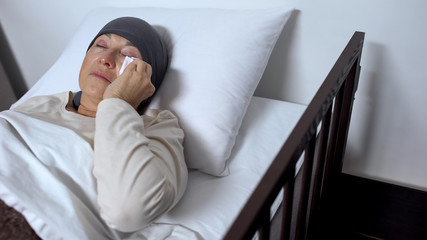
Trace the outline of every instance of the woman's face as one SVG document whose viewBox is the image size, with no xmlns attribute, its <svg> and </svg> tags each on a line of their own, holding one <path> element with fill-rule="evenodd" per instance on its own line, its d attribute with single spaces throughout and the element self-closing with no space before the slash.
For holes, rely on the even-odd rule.
<svg viewBox="0 0 427 240">
<path fill-rule="evenodd" d="M 79 77 L 79 84 L 83 94 L 95 101 L 101 101 L 106 87 L 114 81 L 118 77 L 120 69 L 126 56 L 142 59 L 141 54 L 137 48 L 132 45 L 127 39 L 115 34 L 103 34 L 96 38 L 93 44 L 87 52 L 82 64 Z"/>
</svg>

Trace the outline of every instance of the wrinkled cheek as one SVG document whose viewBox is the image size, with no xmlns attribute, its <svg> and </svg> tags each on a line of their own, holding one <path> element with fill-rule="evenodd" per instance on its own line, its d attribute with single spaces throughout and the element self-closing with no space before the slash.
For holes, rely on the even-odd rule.
<svg viewBox="0 0 427 240">
<path fill-rule="evenodd" d="M 110 83 L 96 78 L 94 77 L 89 77 L 91 76 L 84 78 L 80 78 L 80 87 L 83 92 L 88 96 L 93 96 L 91 97 L 102 99 L 104 93 L 106 89 Z"/>
<path fill-rule="evenodd" d="M 89 75 L 89 73 L 87 69 L 86 64 L 85 65 L 86 60 L 84 60 L 81 67 L 79 74 L 79 85 L 81 89 L 84 87 L 86 80 L 86 79 Z"/>
<path fill-rule="evenodd" d="M 105 91 L 109 84 L 103 81 L 94 81 L 87 85 L 87 91 L 95 95 L 100 95 L 98 96 L 102 97 Z"/>
</svg>

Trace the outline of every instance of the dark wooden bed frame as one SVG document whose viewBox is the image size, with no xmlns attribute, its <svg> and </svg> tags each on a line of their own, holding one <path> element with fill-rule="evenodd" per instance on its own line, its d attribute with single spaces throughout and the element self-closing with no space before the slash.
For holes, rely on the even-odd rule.
<svg viewBox="0 0 427 240">
<path fill-rule="evenodd" d="M 228 240 L 251 239 L 257 233 L 260 239 L 270 239 L 271 232 L 280 232 L 280 239 L 318 239 L 321 228 L 322 214 L 328 203 L 333 197 L 337 179 L 342 172 L 342 162 L 345 150 L 354 97 L 357 89 L 360 70 L 360 63 L 365 34 L 361 32 L 355 32 L 340 56 L 305 111 L 251 196 L 230 228 L 224 239 Z M 270 213 L 272 204 L 283 188 L 283 200 L 278 212 L 272 217 Z M 295 174 L 296 164 L 302 155 L 305 159 L 296 179 Z M 272 226 L 281 228 L 271 230 Z M 276 220 L 280 224 L 275 224 Z"/>
</svg>

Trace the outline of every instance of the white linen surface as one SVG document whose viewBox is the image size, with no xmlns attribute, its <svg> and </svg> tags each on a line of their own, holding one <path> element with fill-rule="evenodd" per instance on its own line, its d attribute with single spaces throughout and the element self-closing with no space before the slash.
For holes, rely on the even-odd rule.
<svg viewBox="0 0 427 240">
<path fill-rule="evenodd" d="M 92 153 L 90 146 L 81 145 L 69 147 L 68 151 L 79 151 L 81 159 L 67 159 L 67 150 L 57 151 L 57 145 L 70 146 L 75 136 L 60 139 L 61 134 L 69 134 L 53 129 L 45 135 L 39 135 L 38 129 L 47 127 L 40 123 L 28 125 L 25 119 L 15 118 L 13 126 L 0 119 L 1 148 L 0 153 L 0 196 L 6 203 L 24 214 L 27 220 L 40 236 L 46 239 L 193 239 L 221 239 L 239 212 L 301 115 L 306 106 L 257 97 L 253 97 L 238 135 L 230 160 L 230 175 L 226 177 L 216 177 L 197 171 L 190 172 L 187 190 L 179 204 L 170 212 L 160 218 L 152 225 L 146 229 L 129 236 L 108 229 L 99 217 L 94 189 L 94 180 L 91 174 L 92 161 L 86 161 Z M 43 162 L 33 158 L 42 155 L 48 160 Z M 3 112 L 0 116 L 4 118 L 14 118 Z M 15 129 L 23 134 L 19 135 L 15 132 L 4 131 Z M 13 192 L 10 186 L 23 191 Z M 65 182 L 73 188 L 63 187 Z M 34 147 L 39 145 L 43 141 L 43 147 Z"/>
<path fill-rule="evenodd" d="M 73 130 L 28 116 L 22 113 L 13 111 L 0 112 L 0 198 L 8 205 L 14 208 L 25 216 L 29 224 L 42 239 L 77 239 L 81 240 L 102 239 L 200 239 L 198 234 L 178 224 L 154 224 L 140 232 L 133 234 L 126 234 L 108 228 L 100 216 L 96 193 L 95 180 L 92 174 L 93 164 L 93 151 L 91 145 Z"/>
<path fill-rule="evenodd" d="M 227 231 L 248 199 L 268 167 L 280 149 L 305 109 L 303 105 L 257 97 L 252 97 L 250 104 L 237 137 L 230 159 L 230 175 L 226 177 L 213 177 L 197 171 L 190 172 L 187 190 L 180 202 L 173 210 L 161 218 L 158 222 L 169 223 L 180 223 L 187 227 L 196 231 L 207 240 L 221 239 Z M 278 205 L 274 206 L 277 210 Z"/>
</svg>

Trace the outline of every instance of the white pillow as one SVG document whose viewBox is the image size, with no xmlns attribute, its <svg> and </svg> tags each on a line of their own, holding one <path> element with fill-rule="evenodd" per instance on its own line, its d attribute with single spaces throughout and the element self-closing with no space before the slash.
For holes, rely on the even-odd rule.
<svg viewBox="0 0 427 240">
<path fill-rule="evenodd" d="M 85 19 L 61 56 L 51 68 L 20 101 L 32 96 L 53 93 L 70 90 L 75 91 L 79 90 L 78 79 L 81 64 L 88 45 L 96 34 L 108 21 L 121 16 L 134 16 L 144 19 L 155 27 L 166 42 L 171 60 L 168 71 L 162 85 L 150 104 L 150 108 L 169 109 L 177 115 L 185 134 L 184 148 L 188 167 L 216 176 L 228 175 L 228 160 L 237 134 L 251 98 L 261 78 L 273 48 L 281 32 L 293 9 L 284 7 L 272 9 L 229 10 L 223 9 L 185 9 L 147 8 L 102 8 L 91 11 Z"/>
</svg>

